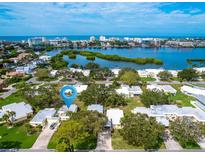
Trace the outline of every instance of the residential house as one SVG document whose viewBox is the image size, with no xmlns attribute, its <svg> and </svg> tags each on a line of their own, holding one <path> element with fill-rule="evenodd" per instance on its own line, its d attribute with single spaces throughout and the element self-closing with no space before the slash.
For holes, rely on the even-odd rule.
<svg viewBox="0 0 205 154">
<path fill-rule="evenodd" d="M 111 72 L 116 76 L 114 77 L 118 77 L 119 73 L 121 69 L 111 69 Z"/>
<path fill-rule="evenodd" d="M 38 125 L 44 126 L 49 122 L 49 118 L 51 121 L 52 119 L 56 113 L 56 110 L 53 108 L 46 108 L 44 109 L 39 111 L 33 118 L 30 122 L 30 125 L 35 126 L 40 126 Z"/>
<path fill-rule="evenodd" d="M 111 125 L 112 127 L 117 129 L 120 128 L 121 128 L 121 118 L 125 117 L 124 116 L 123 110 L 116 108 L 110 108 L 112 109 L 108 109 L 106 115 L 108 119 L 109 123 L 111 123 Z"/>
<path fill-rule="evenodd" d="M 103 113 L 104 111 L 104 109 L 102 105 L 98 104 L 90 104 L 92 105 L 88 105 L 87 110 L 90 111 L 96 111 L 100 113 Z"/>
<path fill-rule="evenodd" d="M 76 89 L 78 94 L 87 89 L 88 85 L 74 85 L 74 86 Z"/>
<path fill-rule="evenodd" d="M 22 102 L 18 103 L 14 103 L 3 106 L 2 107 L 2 113 L 6 114 L 8 112 L 14 112 L 15 114 L 11 120 L 14 124 L 15 123 L 25 120 L 30 116 L 34 113 L 33 112 L 32 107 L 28 104 L 25 103 L 25 102 Z"/>
<path fill-rule="evenodd" d="M 175 120 L 178 117 L 188 117 L 196 121 L 203 122 L 205 122 L 205 112 L 197 108 L 189 107 L 182 107 L 180 108 L 176 105 L 151 105 L 150 108 L 142 107 L 136 107 L 133 111 L 132 109 L 132 113 L 136 114 L 137 113 L 146 114 L 150 117 L 156 117 L 158 122 L 166 126 L 169 126 L 169 121 Z"/>
<path fill-rule="evenodd" d="M 122 86 L 118 89 L 116 89 L 116 92 L 119 94 L 125 95 L 127 97 L 132 97 L 137 96 L 142 94 L 142 89 L 138 86 L 133 86 L 129 87 L 128 85 L 120 85 Z"/>
<path fill-rule="evenodd" d="M 152 90 L 156 90 L 166 92 L 164 93 L 176 94 L 177 90 L 172 87 L 173 86 L 167 85 L 159 85 L 153 84 L 151 85 L 147 85 L 147 89 Z"/>
</svg>

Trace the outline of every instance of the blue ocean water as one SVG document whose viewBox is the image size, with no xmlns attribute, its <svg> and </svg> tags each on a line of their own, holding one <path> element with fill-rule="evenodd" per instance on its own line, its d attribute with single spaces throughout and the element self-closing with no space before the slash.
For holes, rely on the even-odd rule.
<svg viewBox="0 0 205 154">
<path fill-rule="evenodd" d="M 157 49 L 149 48 L 138 48 L 124 49 L 110 48 L 106 50 L 102 49 L 82 49 L 91 51 L 100 52 L 104 54 L 114 54 L 125 57 L 136 58 L 155 58 L 163 61 L 165 63 L 162 65 L 155 65 L 151 64 L 141 65 L 136 64 L 127 62 L 121 62 L 104 60 L 102 59 L 96 58 L 94 62 L 95 62 L 99 64 L 103 67 L 116 68 L 128 67 L 136 69 L 157 68 L 171 69 L 175 70 L 179 70 L 190 67 L 186 60 L 192 58 L 205 58 L 205 48 L 178 48 L 180 49 L 172 48 L 161 48 Z M 68 61 L 70 65 L 74 63 L 78 64 L 83 65 L 87 64 L 89 62 L 86 58 L 86 57 L 81 56 L 77 56 L 77 58 L 75 59 L 70 59 L 66 56 L 64 56 L 64 60 Z M 60 50 L 52 50 L 54 51 L 47 52 L 47 54 L 53 56 L 60 52 Z"/>
<path fill-rule="evenodd" d="M 64 37 L 68 39 L 69 40 L 89 40 L 89 39 L 91 35 L 70 35 L 60 36 L 55 35 L 51 36 L 0 36 L 0 40 L 11 41 L 18 41 L 27 40 L 34 37 L 45 37 L 47 39 L 64 38 Z M 105 38 L 114 37 L 122 38 L 127 37 L 139 37 L 143 38 L 150 37 L 155 37 L 153 36 L 147 36 L 131 35 L 126 35 L 128 36 L 122 35 L 124 36 L 118 35 L 103 35 L 107 37 Z M 159 38 L 184 38 L 187 36 L 180 36 L 182 37 L 174 36 L 156 36 Z M 92 35 L 95 36 L 97 38 L 99 38 L 100 35 Z M 192 38 L 194 38 L 193 36 Z"/>
</svg>

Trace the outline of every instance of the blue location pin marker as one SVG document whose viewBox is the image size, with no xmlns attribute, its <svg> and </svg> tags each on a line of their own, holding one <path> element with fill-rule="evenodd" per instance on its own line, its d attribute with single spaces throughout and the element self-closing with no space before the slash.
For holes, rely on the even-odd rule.
<svg viewBox="0 0 205 154">
<path fill-rule="evenodd" d="M 69 109 L 70 106 L 74 101 L 77 95 L 77 91 L 75 87 L 73 86 L 67 85 L 65 86 L 64 86 L 61 88 L 60 93 L 61 97 Z"/>
</svg>

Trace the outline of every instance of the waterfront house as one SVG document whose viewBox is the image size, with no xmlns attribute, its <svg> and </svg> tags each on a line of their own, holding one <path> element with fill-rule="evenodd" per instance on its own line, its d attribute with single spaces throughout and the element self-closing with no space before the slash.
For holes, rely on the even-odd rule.
<svg viewBox="0 0 205 154">
<path fill-rule="evenodd" d="M 30 116 L 34 113 L 33 112 L 32 107 L 28 104 L 25 103 L 25 102 L 22 102 L 18 103 L 14 103 L 3 106 L 2 107 L 2 113 L 7 114 L 7 112 L 14 112 L 15 114 L 11 120 L 14 124 L 15 123 L 25 120 Z"/>
<path fill-rule="evenodd" d="M 45 55 L 41 56 L 38 58 L 43 61 L 47 61 L 51 60 L 51 56 Z"/>
<path fill-rule="evenodd" d="M 118 77 L 119 73 L 121 69 L 111 69 L 111 72 L 116 76 L 114 77 Z"/>
<path fill-rule="evenodd" d="M 110 108 L 112 109 L 108 109 L 106 115 L 108 119 L 109 123 L 111 123 L 111 127 L 112 125 L 114 129 L 115 127 L 116 129 L 121 128 L 121 118 L 125 117 L 124 116 L 123 110 L 116 108 Z"/>
<path fill-rule="evenodd" d="M 103 113 L 104 111 L 104 109 L 102 105 L 98 104 L 90 104 L 92 105 L 88 105 L 87 110 L 90 111 L 96 111 L 100 113 Z"/>
<path fill-rule="evenodd" d="M 85 70 L 73 68 L 70 68 L 70 71 L 74 73 L 77 72 L 82 72 L 84 76 L 88 77 L 90 74 L 90 70 L 86 69 Z"/>
</svg>

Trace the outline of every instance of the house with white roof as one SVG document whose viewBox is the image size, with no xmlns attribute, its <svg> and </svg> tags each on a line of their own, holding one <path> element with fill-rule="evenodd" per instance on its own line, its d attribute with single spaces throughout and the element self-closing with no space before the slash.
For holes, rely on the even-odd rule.
<svg viewBox="0 0 205 154">
<path fill-rule="evenodd" d="M 112 109 L 108 109 L 106 115 L 110 123 L 112 124 L 113 128 L 116 128 L 117 129 L 121 127 L 121 118 L 125 117 L 124 116 L 123 110 L 116 108 L 110 108 Z"/>
<path fill-rule="evenodd" d="M 50 72 L 50 76 L 55 77 L 57 74 L 58 70 L 53 70 Z"/>
<path fill-rule="evenodd" d="M 200 95 L 205 96 L 205 89 L 203 88 L 197 87 L 193 87 L 184 85 L 184 86 L 181 87 L 181 91 L 186 94 L 189 95 L 193 96 Z"/>
<path fill-rule="evenodd" d="M 102 105 L 98 104 L 90 104 L 92 105 L 88 105 L 87 110 L 90 111 L 96 111 L 100 113 L 103 113 L 104 111 L 104 109 Z"/>
<path fill-rule="evenodd" d="M 138 70 L 138 73 L 140 77 L 148 77 L 157 78 L 158 73 L 162 71 L 164 71 L 164 69 L 146 69 L 142 70 Z"/>
<path fill-rule="evenodd" d="M 69 108 L 65 105 L 64 105 L 58 110 L 57 115 L 59 116 L 60 120 L 68 120 L 70 118 L 67 114 L 67 112 L 73 112 L 74 113 L 78 111 L 78 106 L 75 104 L 71 104 Z"/>
<path fill-rule="evenodd" d="M 127 97 L 132 97 L 136 96 L 141 95 L 143 91 L 142 90 L 139 86 L 131 86 L 131 87 L 127 85 L 120 85 L 122 86 L 118 89 L 116 89 L 116 92 L 119 94 L 125 95 Z"/>
<path fill-rule="evenodd" d="M 83 91 L 87 89 L 88 85 L 72 85 L 76 88 L 77 92 L 77 93 L 81 93 Z"/>
<path fill-rule="evenodd" d="M 44 109 L 39 111 L 33 118 L 30 122 L 30 125 L 35 126 L 40 126 L 38 125 L 44 126 L 50 119 L 52 122 L 52 119 L 56 113 L 56 110 L 53 108 L 46 108 Z"/>
<path fill-rule="evenodd" d="M 74 73 L 77 72 L 82 72 L 84 76 L 88 77 L 90 74 L 90 70 L 86 69 L 85 70 L 74 68 L 70 68 L 70 71 Z"/>
<path fill-rule="evenodd" d="M 196 67 L 192 69 L 196 70 L 199 74 L 200 73 L 205 72 L 205 67 Z"/>
<path fill-rule="evenodd" d="M 41 56 L 40 55 L 39 59 L 45 61 L 51 60 L 51 56 L 45 55 Z"/>
<path fill-rule="evenodd" d="M 169 72 L 174 76 L 172 77 L 177 77 L 179 70 L 168 70 L 168 72 Z"/>
<path fill-rule="evenodd" d="M 119 73 L 121 69 L 111 69 L 111 72 L 116 76 L 114 77 L 118 77 Z"/>
<path fill-rule="evenodd" d="M 176 119 L 178 117 L 188 117 L 194 120 L 201 122 L 205 122 L 205 112 L 197 108 L 189 107 L 182 107 L 180 108 L 176 105 L 151 105 L 150 108 L 142 107 L 137 107 L 131 111 L 131 112 L 135 114 L 137 113 L 146 114 L 151 117 L 156 117 L 158 122 L 159 122 L 167 126 L 169 125 L 168 121 L 171 120 L 171 121 Z"/>
<path fill-rule="evenodd" d="M 32 107 L 28 104 L 25 103 L 25 102 L 22 102 L 18 103 L 14 103 L 3 106 L 2 105 L 2 110 L 0 112 L 0 117 L 7 113 L 8 111 L 10 112 L 14 112 L 15 114 L 12 119 L 11 119 L 13 123 L 15 123 L 25 120 L 30 116 L 34 113 L 33 112 Z"/>
<path fill-rule="evenodd" d="M 153 84 L 151 85 L 147 85 L 147 89 L 150 90 L 156 90 L 166 92 L 164 93 L 176 94 L 177 90 L 175 89 L 170 85 L 161 85 Z"/>
</svg>

